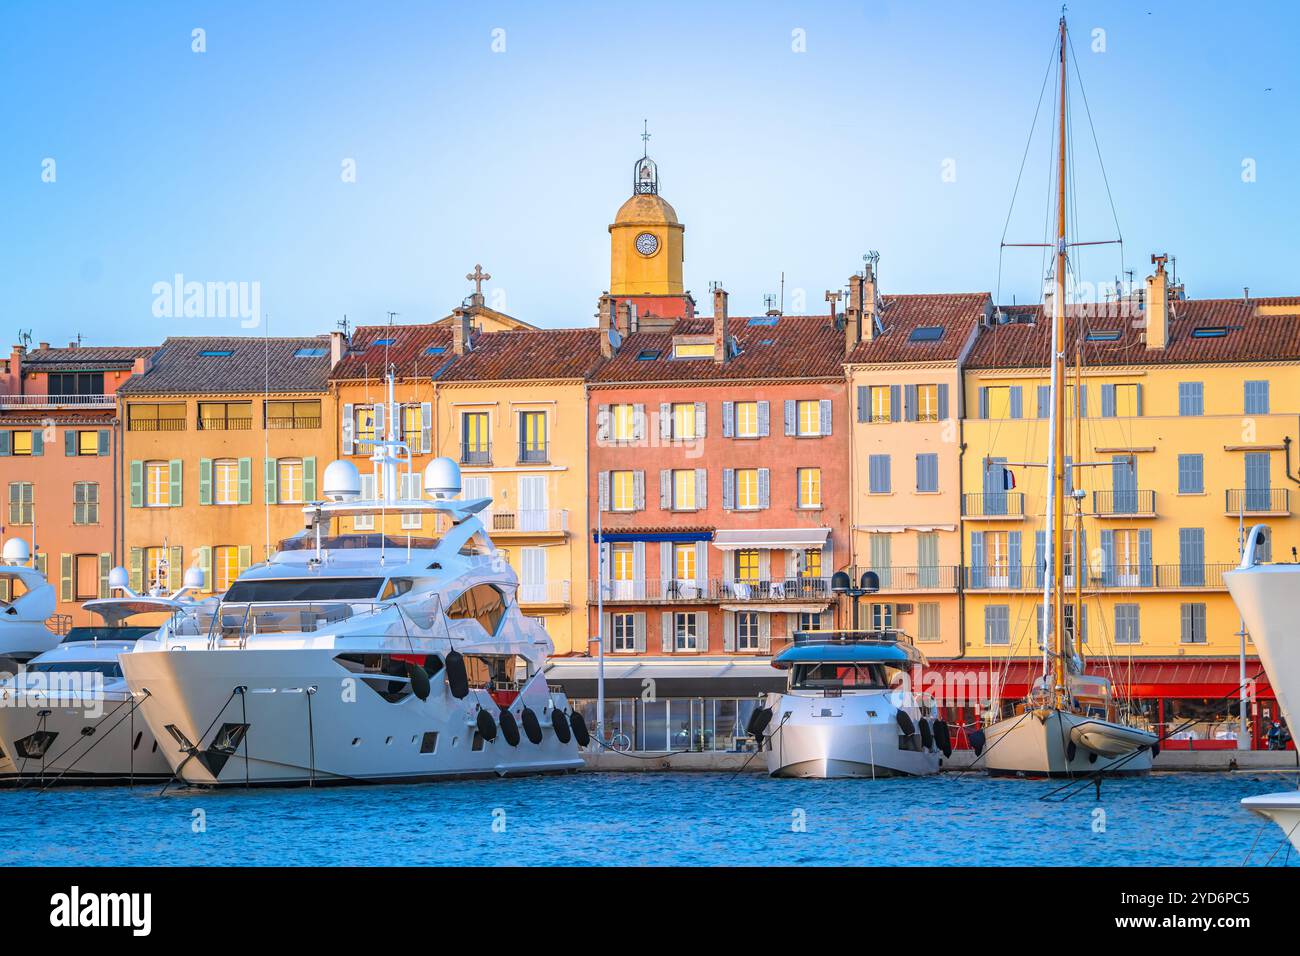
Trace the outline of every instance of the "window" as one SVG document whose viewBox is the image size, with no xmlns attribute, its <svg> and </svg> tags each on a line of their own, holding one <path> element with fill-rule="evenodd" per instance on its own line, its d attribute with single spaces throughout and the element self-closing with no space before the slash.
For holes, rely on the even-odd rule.
<svg viewBox="0 0 1300 956">
<path fill-rule="evenodd" d="M 799 612 L 797 620 L 797 632 L 803 632 L 818 631 L 822 630 L 822 615 L 818 612 Z"/>
<path fill-rule="evenodd" d="M 401 440 L 406 443 L 411 454 L 415 455 L 424 453 L 429 450 L 422 447 L 423 426 L 422 407 L 418 404 L 408 404 L 401 407 Z"/>
<path fill-rule="evenodd" d="M 759 437 L 759 414 L 757 401 L 735 403 L 735 435 L 739 438 L 754 438 Z"/>
<path fill-rule="evenodd" d="M 985 418 L 999 420 L 1012 418 L 1011 409 L 1011 386 L 993 386 L 986 389 L 986 413 Z"/>
<path fill-rule="evenodd" d="M 34 505 L 34 486 L 32 482 L 10 482 L 9 487 L 9 525 L 31 525 L 33 521 Z"/>
<path fill-rule="evenodd" d="M 133 404 L 128 407 L 128 431 L 173 431 L 186 430 L 186 406 L 182 403 L 169 403 L 167 404 Z"/>
<path fill-rule="evenodd" d="M 892 489 L 890 456 L 886 454 L 874 454 L 869 456 L 869 482 L 868 489 L 870 494 L 890 494 Z"/>
<path fill-rule="evenodd" d="M 801 576 L 807 579 L 814 579 L 821 578 L 823 574 L 823 551 L 819 549 L 805 549 L 802 554 L 802 563 Z"/>
<path fill-rule="evenodd" d="M 989 645 L 1009 645 L 1010 641 L 1009 612 L 1009 605 L 987 605 L 985 609 L 984 617 L 985 623 L 985 643 Z"/>
<path fill-rule="evenodd" d="M 691 440 L 700 437 L 700 429 L 697 420 L 697 405 L 693 403 L 675 403 L 671 405 L 671 436 L 673 440 Z"/>
<path fill-rule="evenodd" d="M 251 402 L 200 402 L 198 408 L 198 425 L 201 430 L 247 430 L 251 428 L 252 418 Z"/>
<path fill-rule="evenodd" d="M 166 507 L 170 505 L 169 463 L 165 461 L 147 461 L 144 466 L 145 472 L 146 486 L 145 490 L 146 496 L 145 504 L 149 507 Z"/>
<path fill-rule="evenodd" d="M 671 505 L 674 510 L 685 511 L 696 510 L 696 472 L 692 469 L 676 469 L 671 472 Z"/>
<path fill-rule="evenodd" d="M 220 459 L 213 462 L 212 468 L 213 480 L 213 502 L 218 505 L 234 505 L 239 503 L 239 461 L 235 459 Z"/>
<path fill-rule="evenodd" d="M 99 486 L 97 482 L 75 482 L 74 487 L 74 524 L 98 524 Z"/>
<path fill-rule="evenodd" d="M 696 612 L 678 612 L 673 614 L 673 646 L 676 651 L 698 651 L 698 624 Z"/>
<path fill-rule="evenodd" d="M 674 578 L 678 581 L 694 581 L 696 577 L 696 549 L 694 543 L 674 543 L 673 548 L 673 556 Z"/>
<path fill-rule="evenodd" d="M 916 492 L 921 493 L 937 493 L 939 489 L 938 484 L 938 453 L 923 453 L 916 456 Z"/>
<path fill-rule="evenodd" d="M 712 341 L 705 342 L 674 342 L 673 347 L 673 357 L 679 359 L 687 359 L 712 357 L 714 353 L 714 345 Z"/>
<path fill-rule="evenodd" d="M 376 484 L 375 477 L 372 473 L 360 475 L 360 496 L 362 500 L 373 500 L 376 496 Z M 356 515 L 353 520 L 353 527 L 355 531 L 366 531 L 375 529 L 375 514 Z"/>
<path fill-rule="evenodd" d="M 520 448 L 519 461 L 524 462 L 542 463 L 548 461 L 548 446 L 546 413 L 542 411 L 524 411 L 519 414 L 520 440 Z"/>
<path fill-rule="evenodd" d="M 168 580 L 168 562 L 166 556 L 166 549 L 162 547 L 145 547 L 142 553 L 142 581 L 144 590 L 166 587 Z"/>
<path fill-rule="evenodd" d="M 1204 414 L 1204 406 L 1203 383 L 1199 382 L 1181 382 L 1178 386 L 1179 416 L 1200 416 Z"/>
<path fill-rule="evenodd" d="M 1115 617 L 1114 640 L 1115 644 L 1140 644 L 1140 605 L 1133 603 L 1121 603 L 1115 605 L 1114 613 Z"/>
<path fill-rule="evenodd" d="M 100 454 L 99 443 L 98 439 L 100 434 L 96 431 L 80 431 L 76 433 L 76 452 L 78 456 L 96 456 Z"/>
<path fill-rule="evenodd" d="M 760 508 L 759 483 L 759 469 L 737 469 L 735 473 L 735 491 L 736 509 L 741 510 L 753 510 Z"/>
<path fill-rule="evenodd" d="M 882 423 L 891 421 L 892 412 L 891 391 L 890 386 L 871 386 L 870 391 L 870 421 L 874 423 Z"/>
<path fill-rule="evenodd" d="M 923 602 L 918 604 L 918 629 L 917 640 L 924 642 L 934 642 L 940 640 L 940 605 L 936 602 Z"/>
<path fill-rule="evenodd" d="M 66 373 L 50 373 L 47 378 L 47 386 L 48 394 L 55 396 L 90 395 L 104 395 L 104 372 L 84 372 L 78 373 L 68 372 Z"/>
<path fill-rule="evenodd" d="M 491 584 L 480 584 L 472 587 L 460 595 L 447 609 L 447 617 L 454 620 L 475 619 L 490 634 L 494 634 L 505 612 L 505 600 L 503 594 Z"/>
<path fill-rule="evenodd" d="M 798 487 L 798 507 L 802 509 L 817 509 L 822 507 L 821 468 L 808 467 L 797 469 Z"/>
<path fill-rule="evenodd" d="M 72 596 L 74 601 L 85 601 L 99 597 L 99 554 L 76 554 L 72 560 L 73 565 Z"/>
<path fill-rule="evenodd" d="M 1269 380 L 1251 380 L 1244 383 L 1244 414 L 1270 414 Z"/>
<path fill-rule="evenodd" d="M 612 437 L 614 441 L 633 441 L 636 436 L 636 409 L 634 404 L 616 404 L 611 406 Z"/>
<path fill-rule="evenodd" d="M 1203 455 L 1199 453 L 1178 454 L 1178 494 L 1204 494 L 1203 471 Z"/>
<path fill-rule="evenodd" d="M 33 433 L 30 431 L 14 431 L 11 433 L 12 437 L 11 454 L 17 456 L 28 456 L 32 455 L 33 443 Z"/>
<path fill-rule="evenodd" d="M 922 422 L 939 422 L 939 386 L 935 384 L 921 384 L 916 387 L 917 406 L 916 411 L 916 420 Z"/>
<path fill-rule="evenodd" d="M 294 357 L 299 359 L 308 358 L 318 358 L 323 357 L 328 354 L 328 349 L 321 347 L 308 347 L 297 349 L 294 353 Z"/>
<path fill-rule="evenodd" d="M 632 543 L 617 543 L 612 546 L 612 580 L 619 582 L 632 582 L 634 578 L 634 549 Z"/>
<path fill-rule="evenodd" d="M 615 471 L 610 473 L 611 485 L 611 502 L 613 511 L 635 511 L 635 471 Z"/>
<path fill-rule="evenodd" d="M 303 459 L 280 459 L 275 463 L 277 483 L 276 490 L 276 497 L 279 503 L 286 504 L 298 504 L 304 502 L 303 467 Z"/>
<path fill-rule="evenodd" d="M 884 631 L 893 630 L 895 626 L 894 621 L 895 605 L 888 603 L 871 603 L 870 608 L 870 629 L 874 631 Z"/>
<path fill-rule="evenodd" d="M 1181 643 L 1203 644 L 1207 642 L 1206 621 L 1206 604 L 1199 602 L 1182 604 L 1180 608 L 1180 637 Z"/>
<path fill-rule="evenodd" d="M 265 401 L 264 406 L 264 424 L 267 429 L 294 429 L 319 428 L 321 423 L 320 400 L 303 400 L 301 401 Z"/>
<path fill-rule="evenodd" d="M 984 532 L 985 560 L 989 587 L 1005 587 L 1020 583 L 1010 581 L 1011 550 L 1010 532 L 1002 531 Z"/>
<path fill-rule="evenodd" d="M 817 400 L 801 400 L 796 403 L 797 425 L 797 435 L 807 437 L 818 436 L 822 434 L 821 419 L 821 403 Z"/>
<path fill-rule="evenodd" d="M 376 438 L 376 412 L 374 407 L 369 405 L 359 405 L 354 410 L 354 426 L 353 430 L 355 454 L 368 455 L 373 451 L 372 446 L 366 443 L 371 442 Z"/>
<path fill-rule="evenodd" d="M 212 590 L 217 593 L 223 593 L 228 590 L 237 578 L 239 573 L 238 546 L 217 546 L 212 549 Z"/>
<path fill-rule="evenodd" d="M 917 326 L 911 332 L 909 336 L 909 341 L 916 342 L 930 342 L 942 340 L 944 329 L 942 326 Z"/>
<path fill-rule="evenodd" d="M 1115 395 L 1115 414 L 1119 417 L 1134 417 L 1140 414 L 1139 386 L 1133 382 L 1129 384 L 1119 384 L 1114 387 Z"/>
<path fill-rule="evenodd" d="M 760 649 L 760 634 L 759 613 L 754 611 L 736 611 L 735 626 L 736 651 L 756 651 Z"/>
<path fill-rule="evenodd" d="M 750 584 L 756 584 L 759 579 L 759 552 L 755 549 L 744 549 L 735 551 L 735 579 L 739 582 Z"/>
<path fill-rule="evenodd" d="M 611 649 L 616 652 L 635 652 L 635 616 L 631 613 L 616 613 L 611 615 Z"/>
<path fill-rule="evenodd" d="M 227 358 L 233 356 L 233 350 L 219 349 L 211 349 L 209 350 L 202 350 L 197 354 L 201 357 L 212 357 Z"/>
<path fill-rule="evenodd" d="M 1142 532 L 1137 529 L 1118 529 L 1113 532 L 1115 572 L 1118 576 L 1118 583 L 1122 586 L 1139 586 L 1142 569 L 1141 550 Z"/>
<path fill-rule="evenodd" d="M 489 464 L 491 460 L 489 430 L 489 416 L 487 412 L 467 412 L 462 414 L 461 461 L 467 464 Z"/>
</svg>

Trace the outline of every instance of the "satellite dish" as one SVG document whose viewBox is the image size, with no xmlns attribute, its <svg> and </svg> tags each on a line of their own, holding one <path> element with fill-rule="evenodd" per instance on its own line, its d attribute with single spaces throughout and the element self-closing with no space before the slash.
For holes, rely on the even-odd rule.
<svg viewBox="0 0 1300 956">
<path fill-rule="evenodd" d="M 129 573 L 125 567 L 118 566 L 111 569 L 108 576 L 108 585 L 110 590 L 115 589 L 128 589 L 130 580 Z"/>
<path fill-rule="evenodd" d="M 430 462 L 425 468 L 423 483 L 425 492 L 435 499 L 445 499 L 455 497 L 462 492 L 462 481 L 459 465 L 453 460 L 447 457 L 439 457 Z"/>
<path fill-rule="evenodd" d="M 19 538 L 12 538 L 3 544 L 3 559 L 11 564 L 25 564 L 30 561 L 31 553 L 30 546 L 26 540 Z"/>
<path fill-rule="evenodd" d="M 204 584 L 205 578 L 202 568 L 192 566 L 185 570 L 183 578 L 183 587 L 187 589 L 196 590 L 201 590 Z"/>
<path fill-rule="evenodd" d="M 361 493 L 361 481 L 358 469 L 350 461 L 337 460 L 330 463 L 325 470 L 322 485 L 323 492 L 326 499 L 334 501 L 346 501 L 358 499 Z"/>
</svg>

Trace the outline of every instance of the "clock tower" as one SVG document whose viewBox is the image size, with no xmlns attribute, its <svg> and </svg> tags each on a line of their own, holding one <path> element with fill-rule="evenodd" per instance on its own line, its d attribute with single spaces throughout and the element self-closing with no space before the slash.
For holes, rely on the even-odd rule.
<svg viewBox="0 0 1300 956">
<path fill-rule="evenodd" d="M 684 228 L 671 205 L 659 195 L 659 183 L 656 164 L 646 153 L 634 165 L 633 194 L 621 207 L 609 229 L 611 237 L 611 271 L 609 293 L 616 298 L 637 300 L 641 297 L 683 297 Z"/>
</svg>

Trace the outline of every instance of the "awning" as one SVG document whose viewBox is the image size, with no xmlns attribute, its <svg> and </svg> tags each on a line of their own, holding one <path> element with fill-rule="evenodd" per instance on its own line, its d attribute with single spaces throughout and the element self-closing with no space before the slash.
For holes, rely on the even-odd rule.
<svg viewBox="0 0 1300 956">
<path fill-rule="evenodd" d="M 787 549 L 794 550 L 817 549 L 824 547 L 830 533 L 830 528 L 795 528 L 783 529 L 718 530 L 714 537 L 714 546 L 720 550 L 765 549 Z"/>
<path fill-rule="evenodd" d="M 764 613 L 822 613 L 829 607 L 829 603 L 812 604 L 808 603 L 780 603 L 755 602 L 751 603 L 728 603 L 720 605 L 722 611 L 754 611 Z"/>
<path fill-rule="evenodd" d="M 768 657 L 729 658 L 725 657 L 620 657 L 607 652 L 605 656 L 605 691 L 608 698 L 640 698 L 645 690 L 644 680 L 654 680 L 656 697 L 746 697 L 785 689 L 785 675 L 773 668 Z M 561 687 L 570 698 L 591 698 L 597 695 L 598 662 L 594 657 L 552 658 L 544 668 L 548 682 Z"/>
</svg>

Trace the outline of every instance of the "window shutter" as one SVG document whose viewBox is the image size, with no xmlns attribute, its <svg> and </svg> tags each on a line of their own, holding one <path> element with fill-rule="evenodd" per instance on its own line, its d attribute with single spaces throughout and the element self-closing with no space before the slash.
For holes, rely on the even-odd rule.
<svg viewBox="0 0 1300 956">
<path fill-rule="evenodd" d="M 1143 384 L 1139 383 L 1136 386 L 1136 415 L 1140 417 L 1144 414 L 1143 409 L 1143 396 L 1144 388 Z"/>
<path fill-rule="evenodd" d="M 385 425 L 386 405 L 382 403 L 376 403 L 373 407 L 374 435 L 377 440 L 386 437 Z"/>
<path fill-rule="evenodd" d="M 600 586 L 603 590 L 604 597 L 608 598 L 612 596 L 612 592 L 610 588 L 610 583 L 612 576 L 612 545 L 607 542 L 601 542 L 598 547 L 599 551 L 598 558 L 597 578 Z"/>
<path fill-rule="evenodd" d="M 61 553 L 60 558 L 60 601 L 70 603 L 73 599 L 73 554 Z"/>
<path fill-rule="evenodd" d="M 179 590 L 183 583 L 184 561 L 184 549 L 180 546 L 173 546 L 169 549 L 168 572 L 168 590 L 172 592 Z"/>
<path fill-rule="evenodd" d="M 1100 536 L 1101 540 L 1102 558 L 1103 563 L 1102 574 L 1103 586 L 1113 586 L 1116 580 L 1115 569 L 1115 558 L 1114 531 L 1110 529 L 1103 529 Z"/>
<path fill-rule="evenodd" d="M 706 612 L 700 612 L 695 615 L 697 626 L 697 653 L 706 654 L 709 648 L 708 632 L 709 616 Z"/>
<path fill-rule="evenodd" d="M 673 565 L 673 545 L 668 542 L 661 542 L 659 546 L 660 566 L 660 584 L 656 598 L 663 598 L 667 596 L 670 583 L 675 579 L 675 569 Z"/>
<path fill-rule="evenodd" d="M 1044 585 L 1046 573 L 1046 532 L 1038 529 L 1035 533 L 1034 556 L 1034 586 L 1039 589 Z"/>
<path fill-rule="evenodd" d="M 143 549 L 138 547 L 131 547 L 129 551 L 128 565 L 130 586 L 133 591 L 139 592 L 143 590 Z"/>
<path fill-rule="evenodd" d="M 900 385 L 892 385 L 890 388 L 890 421 L 895 422 L 900 421 L 902 416 L 902 390 Z"/>
<path fill-rule="evenodd" d="M 706 437 L 707 431 L 707 407 L 705 402 L 695 402 L 695 418 L 696 438 L 702 438 Z"/>
<path fill-rule="evenodd" d="M 1192 605 L 1188 603 L 1182 603 L 1180 606 L 1180 642 L 1189 644 L 1192 640 Z"/>
<path fill-rule="evenodd" d="M 7 456 L 11 454 L 11 432 L 7 430 L 0 430 L 0 456 Z"/>
<path fill-rule="evenodd" d="M 354 405 L 346 402 L 343 406 L 341 421 L 341 432 L 342 454 L 346 456 L 352 455 L 354 451 Z"/>
<path fill-rule="evenodd" d="M 671 470 L 667 469 L 661 469 L 659 473 L 660 481 L 660 507 L 664 510 L 671 510 L 673 506 L 672 483 L 673 476 Z"/>
<path fill-rule="evenodd" d="M 420 405 L 421 411 L 421 452 L 429 455 L 432 451 L 432 403 L 425 402 Z"/>
<path fill-rule="evenodd" d="M 759 650 L 765 653 L 770 652 L 771 644 L 771 623 L 772 615 L 759 613 Z"/>
<path fill-rule="evenodd" d="M 832 402 L 828 399 L 824 399 L 819 401 L 819 416 L 820 434 L 824 436 L 831 436 L 833 424 L 832 417 Z"/>
<path fill-rule="evenodd" d="M 605 652 L 609 653 L 613 651 L 612 616 L 611 612 L 605 612 L 600 615 L 599 623 L 602 636 L 601 641 L 603 644 Z"/>
<path fill-rule="evenodd" d="M 1021 584 L 1020 577 L 1022 554 L 1022 533 L 1017 530 L 1008 532 L 1008 571 L 1009 583 L 1012 588 L 1019 588 Z"/>
<path fill-rule="evenodd" d="M 597 442 L 608 442 L 610 435 L 610 405 L 601 403 L 598 407 L 596 423 L 596 438 Z"/>
<path fill-rule="evenodd" d="M 199 462 L 199 505 L 211 505 L 213 500 L 212 493 L 213 461 L 207 458 L 201 458 Z"/>
<path fill-rule="evenodd" d="M 1087 408 L 1087 402 L 1088 390 L 1087 385 L 1082 383 L 1078 386 L 1077 393 L 1077 416 L 1081 418 L 1086 418 L 1088 413 Z"/>
<path fill-rule="evenodd" d="M 1139 562 L 1140 584 L 1144 587 L 1153 586 L 1152 537 L 1150 529 L 1140 529 L 1139 534 Z"/>
<path fill-rule="evenodd" d="M 724 510 L 734 510 L 735 506 L 735 470 L 727 468 L 723 470 L 723 499 L 722 506 Z"/>
<path fill-rule="evenodd" d="M 987 386 L 978 388 L 978 417 L 981 419 L 987 419 L 989 414 L 989 399 Z"/>
<path fill-rule="evenodd" d="M 633 596 L 639 599 L 645 599 L 645 541 L 635 541 L 633 545 Z"/>
<path fill-rule="evenodd" d="M 307 502 L 316 501 L 316 483 L 317 461 L 315 456 L 303 457 L 303 497 Z M 417 493 L 418 491 L 418 480 L 417 482 Z"/>
<path fill-rule="evenodd" d="M 31 452 L 32 456 L 42 456 L 44 444 L 44 431 L 40 429 L 31 431 Z"/>
<path fill-rule="evenodd" d="M 1101 413 L 1102 417 L 1116 417 L 1116 393 L 1114 384 L 1104 384 L 1101 386 L 1102 404 Z"/>
<path fill-rule="evenodd" d="M 197 548 L 197 557 L 198 567 L 203 575 L 203 583 L 200 590 L 206 592 L 210 592 L 214 590 L 214 581 L 211 574 L 212 554 L 212 548 L 208 546 Z"/>
<path fill-rule="evenodd" d="M 609 510 L 610 500 L 610 473 L 607 471 L 602 471 L 598 473 L 597 489 L 598 495 L 598 509 L 603 512 Z"/>
<path fill-rule="evenodd" d="M 76 456 L 77 452 L 77 436 L 75 431 L 71 429 L 66 429 L 64 433 L 64 452 L 65 456 Z"/>
<path fill-rule="evenodd" d="M 671 405 L 668 403 L 660 403 L 659 408 L 659 435 L 662 440 L 667 441 L 672 440 L 673 436 L 672 432 L 673 420 Z"/>
<path fill-rule="evenodd" d="M 758 468 L 759 490 L 759 508 L 765 509 L 770 507 L 770 470 L 766 468 Z"/>
<path fill-rule="evenodd" d="M 646 412 L 644 403 L 635 403 L 634 408 L 633 420 L 634 440 L 644 440 L 646 437 Z"/>
<path fill-rule="evenodd" d="M 696 507 L 700 510 L 705 510 L 707 507 L 707 470 L 703 468 L 696 468 L 695 474 Z"/>
<path fill-rule="evenodd" d="M 112 562 L 112 553 L 105 552 L 99 554 L 99 580 L 98 595 L 101 599 L 111 597 L 110 593 L 108 580 Z"/>
<path fill-rule="evenodd" d="M 970 555 L 970 587 L 975 588 L 983 588 L 985 584 L 984 532 L 978 531 L 972 531 L 970 539 L 971 548 Z"/>
<path fill-rule="evenodd" d="M 673 649 L 673 636 L 672 632 L 673 624 L 673 612 L 669 611 L 664 611 L 661 615 L 661 628 L 662 632 L 661 643 L 661 649 L 663 653 L 671 653 Z"/>
<path fill-rule="evenodd" d="M 277 459 L 264 457 L 264 499 L 266 504 L 276 504 L 278 500 L 278 476 Z"/>
<path fill-rule="evenodd" d="M 1017 385 L 1009 387 L 1009 413 L 1011 418 L 1018 419 L 1023 417 L 1023 391 L 1022 387 Z"/>
<path fill-rule="evenodd" d="M 857 415 L 856 420 L 860 423 L 864 423 L 870 421 L 870 386 L 864 385 L 859 385 L 856 390 L 857 410 Z"/>
<path fill-rule="evenodd" d="M 634 633 L 634 652 L 644 654 L 647 649 L 647 614 L 643 611 L 633 613 Z"/>
<path fill-rule="evenodd" d="M 702 598 L 708 595 L 708 551 L 707 542 L 699 541 L 695 543 L 696 573 L 696 582 L 699 589 L 699 594 Z"/>
<path fill-rule="evenodd" d="M 1037 388 L 1037 417 L 1041 419 L 1046 419 L 1050 418 L 1050 385 L 1039 385 Z"/>
<path fill-rule="evenodd" d="M 131 460 L 129 466 L 129 502 L 131 507 L 143 507 L 143 462 L 138 460 Z"/>
<path fill-rule="evenodd" d="M 243 457 L 238 460 L 238 500 L 240 504 L 251 504 L 251 458 Z"/>
<path fill-rule="evenodd" d="M 731 653 L 736 650 L 735 635 L 736 616 L 735 612 L 728 611 L 724 613 L 724 624 L 723 649 L 725 653 Z"/>
<path fill-rule="evenodd" d="M 770 406 L 768 401 L 764 400 L 757 403 L 758 437 L 768 437 L 770 430 Z"/>
<path fill-rule="evenodd" d="M 910 422 L 917 421 L 917 410 L 918 390 L 916 384 L 907 384 L 904 388 L 904 420 Z"/>
<path fill-rule="evenodd" d="M 646 506 L 645 503 L 645 472 L 639 470 L 634 472 L 633 476 L 634 498 L 634 508 L 637 510 L 644 510 Z"/>
<path fill-rule="evenodd" d="M 178 507 L 182 505 L 182 480 L 183 468 L 181 459 L 172 459 L 169 463 L 169 506 Z"/>
<path fill-rule="evenodd" d="M 938 406 L 937 411 L 939 421 L 946 421 L 949 417 L 949 386 L 945 383 L 940 383 L 937 388 L 937 402 Z"/>
<path fill-rule="evenodd" d="M 792 436 L 796 434 L 796 404 L 794 400 L 784 400 L 784 434 L 788 436 Z"/>
<path fill-rule="evenodd" d="M 722 436 L 729 438 L 735 436 L 735 403 L 730 401 L 724 401 L 722 404 Z"/>
<path fill-rule="evenodd" d="M 238 549 L 238 571 L 241 574 L 249 568 L 251 564 L 251 546 L 245 545 L 241 545 Z"/>
</svg>

